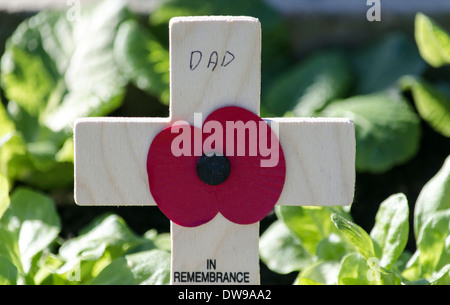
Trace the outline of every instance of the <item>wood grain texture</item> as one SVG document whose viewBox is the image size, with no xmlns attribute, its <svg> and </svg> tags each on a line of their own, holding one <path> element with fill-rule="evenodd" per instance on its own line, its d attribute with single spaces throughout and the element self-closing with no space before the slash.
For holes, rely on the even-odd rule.
<svg viewBox="0 0 450 305">
<path fill-rule="evenodd" d="M 201 113 L 203 120 L 214 110 L 227 106 L 240 106 L 259 115 L 261 33 L 259 21 L 253 17 L 181 17 L 172 19 L 170 23 L 170 46 L 171 98 L 169 118 L 87 118 L 77 120 L 74 127 L 75 159 L 75 199 L 78 205 L 156 205 L 149 189 L 146 167 L 148 150 L 153 139 L 160 131 L 179 120 L 194 124 L 194 113 Z M 353 123 L 346 119 L 300 118 L 273 118 L 265 120 L 277 123 L 279 139 L 286 159 L 286 181 L 277 205 L 349 205 L 353 198 L 355 174 L 355 140 Z M 212 221 L 195 228 L 185 228 L 172 223 L 172 284 L 187 284 L 189 282 L 177 280 L 176 274 L 199 272 L 248 272 L 248 284 L 259 284 L 259 270 L 258 249 L 259 223 L 248 225 L 239 225 L 229 222 L 219 213 Z M 207 268 L 207 260 L 215 260 L 216 268 Z"/>
<path fill-rule="evenodd" d="M 74 127 L 75 165 L 75 200 L 78 205 L 157 205 L 150 194 L 146 167 L 146 161 L 149 147 L 155 135 L 170 124 L 168 118 L 86 118 L 77 120 Z"/>
<path fill-rule="evenodd" d="M 238 106 L 259 114 L 261 39 L 260 23 L 257 19 L 248 17 L 225 17 L 191 17 L 173 18 L 170 23 L 171 104 L 170 111 L 172 121 L 185 120 L 192 124 L 194 111 L 202 113 L 203 120 L 214 110 L 227 106 Z M 231 223 L 218 214 L 214 219 L 202 226 L 194 228 L 184 228 L 172 223 L 172 265 L 171 284 L 188 284 L 175 280 L 175 272 L 192 272 L 205 271 L 206 259 L 216 259 L 218 271 L 247 271 L 251 273 L 251 284 L 259 284 L 259 258 L 258 253 L 259 223 L 244 226 Z M 227 65 L 225 55 L 234 56 L 234 60 Z M 196 51 L 201 52 L 201 59 L 196 67 L 196 59 L 200 59 L 200 53 L 192 53 Z M 217 53 L 217 64 L 212 63 L 216 60 Z"/>
<path fill-rule="evenodd" d="M 170 23 L 170 41 L 171 101 L 170 110 L 172 121 L 183 120 L 193 124 L 193 112 L 201 112 L 204 120 L 213 111 L 219 108 L 227 106 L 237 106 L 242 107 L 259 115 L 261 48 L 261 31 L 258 19 L 249 17 L 239 17 L 218 16 L 214 17 L 183 17 L 173 18 Z M 201 52 L 201 59 L 196 67 L 200 54 L 192 52 Z"/>
<path fill-rule="evenodd" d="M 347 119 L 309 118 L 273 118 L 266 121 L 276 121 L 279 126 L 279 139 L 286 159 L 286 178 L 284 188 L 276 205 L 305 205 L 309 206 L 322 205 L 348 205 L 352 203 L 354 195 L 355 175 L 355 138 L 353 122 Z"/>
<path fill-rule="evenodd" d="M 259 223 L 248 225 L 241 225 L 235 224 L 227 220 L 220 213 L 211 221 L 198 227 L 188 229 L 177 225 L 172 222 L 171 228 L 172 240 L 172 265 L 171 284 L 178 284 L 259 284 Z M 204 274 L 208 272 L 225 272 L 242 273 L 241 279 L 246 272 L 248 275 L 247 280 L 241 282 L 223 281 L 211 281 L 193 282 L 188 280 L 182 281 L 181 277 L 176 277 L 176 272 L 200 272 Z M 207 269 L 207 259 L 216 260 L 216 268 Z"/>
</svg>

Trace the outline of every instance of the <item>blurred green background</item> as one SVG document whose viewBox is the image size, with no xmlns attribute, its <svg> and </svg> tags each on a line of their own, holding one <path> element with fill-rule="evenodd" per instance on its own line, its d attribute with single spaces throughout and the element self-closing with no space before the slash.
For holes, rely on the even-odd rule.
<svg viewBox="0 0 450 305">
<path fill-rule="evenodd" d="M 42 7 L 30 0 L 0 5 L 1 100 L 3 106 L 0 110 L 0 173 L 6 177 L 10 194 L 22 186 L 44 193 L 52 199 L 61 221 L 59 236 L 62 241 L 78 236 L 90 223 L 106 212 L 120 215 L 137 235 L 142 235 L 154 228 L 160 233 L 169 232 L 169 222 L 156 207 L 77 207 L 73 199 L 73 156 L 72 125 L 74 118 L 88 116 L 168 116 L 169 91 L 168 22 L 172 16 L 205 15 L 247 15 L 259 18 L 262 25 L 262 73 L 261 116 L 321 116 L 350 117 L 355 123 L 357 142 L 357 171 L 355 199 L 351 209 L 352 219 L 368 232 L 373 226 L 380 203 L 392 194 L 405 193 L 412 211 L 422 187 L 439 171 L 450 152 L 450 86 L 449 49 L 441 54 L 436 50 L 448 46 L 443 29 L 450 30 L 450 7 L 437 1 L 389 4 L 381 3 L 381 21 L 368 22 L 366 13 L 371 8 L 362 1 L 315 1 L 314 5 L 306 1 L 129 1 L 73 1 L 54 2 L 54 6 Z M 290 284 L 298 274 L 278 275 L 262 265 L 262 284 Z M 261 233 L 278 218 L 272 212 L 261 224 Z M 411 253 L 415 251 L 414 232 L 412 228 L 406 247 Z M 436 49 L 428 39 L 430 35 L 443 37 Z M 424 15 L 415 15 L 420 11 L 432 17 L 432 22 Z M 410 212 L 411 229 L 414 217 Z"/>
</svg>

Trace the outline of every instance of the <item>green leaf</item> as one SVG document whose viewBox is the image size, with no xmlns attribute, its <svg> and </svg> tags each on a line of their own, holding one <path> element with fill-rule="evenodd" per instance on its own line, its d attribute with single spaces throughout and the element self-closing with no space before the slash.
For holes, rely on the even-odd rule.
<svg viewBox="0 0 450 305">
<path fill-rule="evenodd" d="M 17 284 L 17 278 L 18 274 L 16 266 L 9 260 L 4 257 L 0 256 L 0 285 L 12 285 Z"/>
<path fill-rule="evenodd" d="M 339 271 L 338 278 L 338 285 L 364 285 L 379 284 L 379 277 L 377 280 L 377 275 L 375 270 L 371 270 L 366 260 L 362 256 L 357 253 L 350 253 L 343 258 L 341 263 L 341 267 Z"/>
<path fill-rule="evenodd" d="M 419 251 L 419 264 L 422 277 L 428 277 L 434 275 L 432 274 L 450 263 L 450 209 L 444 211 L 438 212 L 428 218 L 422 227 L 417 242 L 417 247 Z"/>
<path fill-rule="evenodd" d="M 273 223 L 262 235 L 260 241 L 260 250 L 259 250 L 261 259 L 268 268 L 275 272 L 283 274 L 301 270 L 308 266 L 312 261 L 312 259 L 308 252 L 304 249 L 299 239 L 295 235 L 290 232 L 282 221 L 278 220 Z"/>
<path fill-rule="evenodd" d="M 79 236 L 68 240 L 60 247 L 59 254 L 68 262 L 73 261 L 77 262 L 85 260 L 98 260 L 104 253 L 107 248 L 114 259 L 120 256 L 133 247 L 144 241 L 144 239 L 139 237 L 129 229 L 124 220 L 120 217 L 116 215 L 103 215 L 96 219 L 82 230 Z"/>
<path fill-rule="evenodd" d="M 10 139 L 15 130 L 15 126 L 13 121 L 10 118 L 0 98 L 0 148 Z"/>
<path fill-rule="evenodd" d="M 88 283 L 94 278 L 108 265 L 114 260 L 118 258 L 134 248 L 142 246 L 142 249 L 152 249 L 154 246 L 151 241 L 140 237 L 130 230 L 123 219 L 117 215 L 103 215 L 95 219 L 81 231 L 77 237 L 70 239 L 63 243 L 59 250 L 59 255 L 66 263 L 59 268 L 57 273 L 64 275 L 63 280 L 68 277 L 71 278 L 73 273 L 78 273 L 79 281 L 71 281 L 71 284 Z"/>
<path fill-rule="evenodd" d="M 438 67 L 450 63 L 450 34 L 440 26 L 432 19 L 421 13 L 417 13 L 415 20 L 415 38 L 421 55 L 432 67 Z"/>
<path fill-rule="evenodd" d="M 409 230 L 409 223 L 408 219 L 409 215 L 409 211 L 407 199 L 404 194 L 397 194 L 391 196 L 382 202 L 376 215 L 375 224 L 370 234 L 371 238 L 381 251 L 380 260 L 380 265 L 383 267 L 390 268 L 401 255 L 407 243 Z"/>
<path fill-rule="evenodd" d="M 429 280 L 431 284 L 444 285 L 450 285 L 450 264 L 447 264 L 438 271 L 433 274 L 428 280 Z"/>
<path fill-rule="evenodd" d="M 9 187 L 7 179 L 0 173 L 0 220 L 8 207 L 10 203 L 9 192 Z"/>
<path fill-rule="evenodd" d="M 14 100 L 22 108 L 33 117 L 37 117 L 40 124 L 56 132 L 64 130 L 70 133 L 73 120 L 78 117 L 84 116 L 103 115 L 108 113 L 119 106 L 123 98 L 125 82 L 114 61 L 113 45 L 117 28 L 129 15 L 124 1 L 106 1 L 94 6 L 82 6 L 79 20 L 71 23 L 64 12 L 43 11 L 23 22 L 7 42 L 5 52 L 1 62 L 3 87 L 9 100 Z"/>
<path fill-rule="evenodd" d="M 347 247 L 347 243 L 338 235 L 332 232 L 330 235 L 321 240 L 317 246 L 316 251 L 316 256 L 320 259 L 325 261 L 329 261 L 333 260 L 335 261 L 339 261 L 349 252 L 349 248 Z"/>
<path fill-rule="evenodd" d="M 57 237 L 60 231 L 60 220 L 55 208 L 55 205 L 52 199 L 45 195 L 26 188 L 18 188 L 11 194 L 11 202 L 10 206 L 0 221 L 1 225 L 14 233 L 17 239 L 24 271 L 28 272 L 30 267 L 31 261 L 34 256 L 49 246 Z"/>
<path fill-rule="evenodd" d="M 11 185 L 13 180 L 18 177 L 25 177 L 31 172 L 32 166 L 29 159 L 26 155 L 26 150 L 25 145 L 22 138 L 19 134 L 15 132 L 11 132 L 10 134 L 5 136 L 4 139 L 5 140 L 0 150 L 0 170 L 5 176 L 8 180 Z"/>
<path fill-rule="evenodd" d="M 90 284 L 97 285 L 154 285 L 169 284 L 170 278 L 170 254 L 164 251 L 155 249 L 153 250 L 126 255 L 115 260 L 102 271 Z"/>
<path fill-rule="evenodd" d="M 339 53 L 335 52 L 323 52 L 307 58 L 299 64 L 284 73 L 272 83 L 264 99 L 264 104 L 269 111 L 275 115 L 280 116 L 288 112 L 295 116 L 317 116 L 320 111 L 331 101 L 338 98 L 342 98 L 349 89 L 352 83 L 353 77 L 350 66 L 345 57 Z"/>
<path fill-rule="evenodd" d="M 351 55 L 350 59 L 357 74 L 357 79 L 354 90 L 357 95 L 368 94 L 385 90 L 397 85 L 397 81 L 404 75 L 421 75 L 427 66 L 418 53 L 416 45 L 406 35 L 395 33 L 385 36 L 374 44 L 362 49 L 358 49 Z"/>
<path fill-rule="evenodd" d="M 299 277 L 295 280 L 294 285 L 324 285 L 320 283 L 310 279 L 305 278 L 301 278 Z"/>
<path fill-rule="evenodd" d="M 312 207 L 290 206 L 279 206 L 276 210 L 278 218 L 282 220 L 290 231 L 296 235 L 300 240 L 303 246 L 310 254 L 315 255 L 317 246 L 321 241 L 321 240 L 327 237 L 332 233 L 338 233 L 336 228 L 330 220 L 330 215 L 335 211 L 328 207 Z"/>
<path fill-rule="evenodd" d="M 367 260 L 373 257 L 376 257 L 373 242 L 369 235 L 368 235 L 366 231 L 356 224 L 352 222 L 337 214 L 332 214 L 331 219 L 340 232 L 341 232 L 346 239 L 359 253 L 363 257 Z"/>
<path fill-rule="evenodd" d="M 9 141 L 4 145 L 0 155 L 0 170 L 8 177 L 9 181 L 18 180 L 41 189 L 65 187 L 73 182 L 73 162 L 67 152 L 61 150 L 72 135 L 72 128 L 74 119 L 87 116 L 100 116 L 108 114 L 121 104 L 125 90 L 126 80 L 121 74 L 114 59 L 113 45 L 119 25 L 130 16 L 124 1 L 105 1 L 94 6 L 87 5 L 81 6 L 80 18 L 72 23 L 67 16 L 67 12 L 45 10 L 22 22 L 6 43 L 5 53 L 1 60 L 1 83 L 8 100 L 8 114 L 12 119 L 13 132 L 6 136 Z M 3 136 L 3 123 L 0 123 L 0 137 Z"/>
<path fill-rule="evenodd" d="M 114 52 L 115 58 L 122 72 L 128 78 L 139 88 L 154 96 L 158 97 L 163 104 L 168 105 L 170 100 L 170 95 L 169 84 L 170 80 L 169 65 L 169 51 L 163 47 L 150 32 L 141 26 L 137 21 L 130 20 L 123 23 L 118 30 L 117 36 L 114 46 Z"/>
<path fill-rule="evenodd" d="M 450 93 L 448 84 L 443 84 L 439 86 L 435 86 L 423 80 L 418 80 L 407 78 L 402 81 L 404 87 L 411 90 L 416 107 L 419 114 L 423 119 L 429 123 L 432 128 L 446 137 L 450 137 Z"/>
<path fill-rule="evenodd" d="M 397 285 L 401 283 L 401 279 L 394 273 L 382 267 L 378 258 L 372 257 L 367 260 L 358 253 L 351 253 L 345 256 L 341 262 L 341 268 L 339 271 L 338 280 L 338 284 L 345 285 Z"/>
<path fill-rule="evenodd" d="M 416 201 L 414 213 L 414 232 L 417 240 L 423 225 L 428 219 L 438 212 L 450 209 L 450 156 L 448 156 L 445 161 L 442 167 L 439 171 L 432 179 L 428 181 L 422 189 Z"/>
<path fill-rule="evenodd" d="M 345 100 L 337 101 L 329 105 L 321 115 L 332 117 L 347 117 L 354 121 L 356 140 L 356 167 L 359 172 L 364 172 L 381 173 L 386 171 L 397 165 L 403 164 L 412 158 L 418 151 L 420 144 L 421 131 L 420 120 L 412 109 L 405 100 L 397 96 L 391 96 L 386 93 L 379 93 L 368 95 L 351 97 Z"/>
<path fill-rule="evenodd" d="M 23 272 L 23 268 L 19 248 L 18 239 L 15 233 L 6 228 L 0 224 L 0 258 L 3 258 L 7 260 L 16 267 L 19 272 Z M 10 271 L 10 268 L 6 269 Z"/>
<path fill-rule="evenodd" d="M 306 281 L 303 279 L 307 279 L 306 282 L 311 281 L 322 284 L 331 285 L 337 284 L 338 275 L 340 268 L 340 264 L 337 262 L 325 262 L 319 261 L 311 266 L 300 273 L 298 279 L 295 281 L 301 283 Z"/>
</svg>

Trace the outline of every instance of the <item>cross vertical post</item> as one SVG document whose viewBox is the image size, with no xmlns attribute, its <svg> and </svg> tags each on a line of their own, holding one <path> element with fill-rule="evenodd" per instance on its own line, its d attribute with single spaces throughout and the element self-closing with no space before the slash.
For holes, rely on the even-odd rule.
<svg viewBox="0 0 450 305">
<path fill-rule="evenodd" d="M 150 145 L 158 133 L 178 121 L 185 121 L 202 129 L 202 122 L 195 121 L 200 113 L 203 120 L 217 109 L 228 106 L 241 107 L 259 116 L 261 49 L 261 30 L 259 20 L 251 17 L 212 16 L 208 17 L 174 17 L 170 23 L 170 53 L 171 87 L 170 118 L 85 118 L 77 120 L 74 128 L 75 150 L 75 199 L 78 205 L 156 205 L 147 176 L 146 163 Z M 351 203 L 353 198 L 355 173 L 355 141 L 353 123 L 347 119 L 307 118 L 270 118 L 265 120 L 278 125 L 278 135 L 286 161 L 286 173 L 285 182 L 277 205 L 346 205 Z M 196 227 L 185 227 L 171 222 L 172 247 L 171 284 L 259 284 L 259 222 L 244 225 L 233 223 L 219 213 L 211 221 Z"/>
</svg>

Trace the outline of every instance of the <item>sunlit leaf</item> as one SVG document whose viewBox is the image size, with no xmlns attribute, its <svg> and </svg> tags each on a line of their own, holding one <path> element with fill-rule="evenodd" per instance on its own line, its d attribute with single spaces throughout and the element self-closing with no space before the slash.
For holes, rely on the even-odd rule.
<svg viewBox="0 0 450 305">
<path fill-rule="evenodd" d="M 421 55 L 432 67 L 438 67 L 450 63 L 450 34 L 433 20 L 422 13 L 417 13 L 415 20 L 415 38 Z"/>
<path fill-rule="evenodd" d="M 168 105 L 170 100 L 170 96 L 169 83 L 170 79 L 169 66 L 169 51 L 162 46 L 149 31 L 144 28 L 136 21 L 131 20 L 122 24 L 118 30 L 117 37 L 115 41 L 114 48 L 115 57 L 121 70 L 137 87 L 157 97 L 163 104 Z"/>
<path fill-rule="evenodd" d="M 397 194 L 391 196 L 381 203 L 375 219 L 375 224 L 370 234 L 371 238 L 376 244 L 380 252 L 380 265 L 384 267 L 390 267 L 400 256 L 405 248 L 408 240 L 409 226 L 408 217 L 409 213 L 408 203 L 405 194 Z"/>
<path fill-rule="evenodd" d="M 273 271 L 284 274 L 301 270 L 307 266 L 312 262 L 312 258 L 306 250 L 303 247 L 299 239 L 287 229 L 283 222 L 277 221 L 270 226 L 262 235 L 260 241 L 260 255 L 263 262 Z"/>
<path fill-rule="evenodd" d="M 448 210 L 450 209 L 450 155 L 445 161 L 442 167 L 436 175 L 425 184 L 420 193 L 415 204 L 414 217 L 414 232 L 417 239 L 424 223 L 431 217 L 438 212 Z"/>
<path fill-rule="evenodd" d="M 420 120 L 414 111 L 404 99 L 384 93 L 378 93 L 369 95 L 359 96 L 352 97 L 344 100 L 334 102 L 328 106 L 322 114 L 325 116 L 336 117 L 345 117 L 354 120 L 356 140 L 356 167 L 359 172 L 366 172 L 381 173 L 386 171 L 397 165 L 403 164 L 412 158 L 417 152 L 420 145 L 421 131 Z"/>
<path fill-rule="evenodd" d="M 349 89 L 352 83 L 353 77 L 350 66 L 346 59 L 342 54 L 335 52 L 323 52 L 307 58 L 299 64 L 286 71 L 271 84 L 263 101 L 266 108 L 274 115 L 281 116 L 287 112 L 291 115 L 296 116 L 317 116 L 322 109 L 330 102 L 335 99 L 342 98 Z"/>
<path fill-rule="evenodd" d="M 146 251 L 128 255 L 126 255 L 115 260 L 102 271 L 90 284 L 97 285 L 156 285 L 169 284 L 170 278 L 170 254 L 164 251 L 155 249 L 155 250 Z"/>
<path fill-rule="evenodd" d="M 0 223 L 14 233 L 18 241 L 18 245 L 20 250 L 21 259 L 25 272 L 28 272 L 31 263 L 31 259 L 38 253 L 49 246 L 56 238 L 60 231 L 60 220 L 55 208 L 55 205 L 52 199 L 45 195 L 26 188 L 18 188 L 12 193 L 10 206 L 0 221 Z"/>
<path fill-rule="evenodd" d="M 337 214 L 332 214 L 331 219 L 338 229 L 344 236 L 348 241 L 361 255 L 363 257 L 367 260 L 373 257 L 376 257 L 373 242 L 372 240 L 365 230 L 356 224 L 348 220 Z"/>
</svg>

